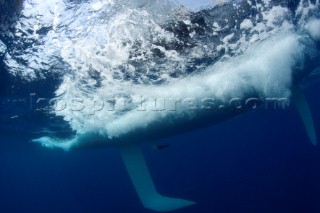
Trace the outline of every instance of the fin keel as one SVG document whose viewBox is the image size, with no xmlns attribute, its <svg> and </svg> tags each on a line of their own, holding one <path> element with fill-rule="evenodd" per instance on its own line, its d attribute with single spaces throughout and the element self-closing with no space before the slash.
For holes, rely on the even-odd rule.
<svg viewBox="0 0 320 213">
<path fill-rule="evenodd" d="M 138 145 L 134 145 L 130 146 L 120 147 L 121 153 L 126 167 L 132 182 L 137 193 L 139 197 L 145 208 L 161 212 L 171 211 L 185 207 L 195 204 L 194 202 L 182 199 L 176 198 L 166 197 L 158 193 L 155 187 L 147 166 L 144 158 L 143 154 Z"/>
<path fill-rule="evenodd" d="M 304 95 L 298 87 L 293 87 L 292 92 L 292 98 L 295 105 L 301 117 L 308 135 L 313 145 L 317 146 L 317 138 L 314 123 L 311 111 L 307 101 Z"/>
</svg>

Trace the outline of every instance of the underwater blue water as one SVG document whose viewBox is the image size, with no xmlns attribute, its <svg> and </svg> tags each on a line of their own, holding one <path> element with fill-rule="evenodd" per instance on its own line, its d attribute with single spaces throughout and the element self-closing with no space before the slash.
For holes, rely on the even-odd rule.
<svg viewBox="0 0 320 213">
<path fill-rule="evenodd" d="M 155 151 L 150 144 L 142 144 L 143 150 L 158 190 L 163 193 L 196 201 L 196 205 L 175 211 L 187 213 L 200 212 L 209 213 L 256 212 L 267 213 L 302 212 L 315 213 L 320 211 L 320 148 L 311 145 L 298 115 L 294 108 L 292 106 L 283 110 L 267 110 L 261 109 L 249 112 L 214 126 L 163 140 L 158 143 L 170 144 L 169 148 Z M 120 212 L 124 213 L 135 212 L 153 212 L 143 208 L 128 177 L 117 149 L 97 149 L 68 152 L 46 149 L 32 142 L 27 130 L 38 129 L 32 122 L 32 118 L 28 118 L 26 123 L 17 121 L 16 130 L 3 130 L 9 124 L 3 120 L 1 124 L 0 147 L 0 212 Z M 312 108 L 318 134 L 320 117 L 318 93 L 320 84 L 310 84 L 304 91 Z M 16 107 L 6 113 L 18 113 Z M 2 90 L 2 96 L 11 94 Z M 30 85 L 30 93 L 34 85 Z M 21 95 L 28 92 L 27 88 Z"/>
<path fill-rule="evenodd" d="M 206 128 L 150 143 L 141 144 L 142 149 L 155 184 L 161 194 L 196 201 L 195 205 L 174 211 L 178 213 L 299 213 L 320 213 L 320 146 L 313 146 L 310 141 L 296 109 L 291 104 L 288 108 L 275 110 L 259 108 Z M 62 138 L 72 135 L 71 127 L 60 117 L 34 109 L 34 97 L 53 98 L 63 79 L 50 75 L 46 78 L 29 81 L 20 76 L 15 76 L 7 70 L 2 58 L 0 56 L 0 213 L 41 213 L 74 212 L 85 213 L 89 212 L 100 213 L 129 213 L 133 212 L 144 213 L 153 212 L 144 208 L 131 182 L 118 150 L 114 148 L 63 151 L 59 149 L 48 149 L 31 140 L 51 134 L 49 130 Z M 318 73 L 300 84 L 311 108 L 318 137 L 320 134 L 320 102 L 319 98 L 320 84 Z M 156 150 L 155 145 L 170 145 L 164 149 Z M 12 42 L 5 36 L 2 41 L 8 45 Z M 196 63 L 207 65 L 206 58 Z M 199 1 L 199 4 L 207 4 L 208 1 Z M 14 50 L 19 53 L 20 45 Z M 40 32 L 46 35 L 46 29 Z M 185 0 L 186 4 L 192 2 Z"/>
</svg>

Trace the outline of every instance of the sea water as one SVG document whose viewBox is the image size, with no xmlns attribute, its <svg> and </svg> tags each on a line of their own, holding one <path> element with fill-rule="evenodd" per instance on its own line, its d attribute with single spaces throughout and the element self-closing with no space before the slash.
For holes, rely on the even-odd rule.
<svg viewBox="0 0 320 213">
<path fill-rule="evenodd" d="M 17 16 L 6 18 L 1 27 L 0 55 L 1 59 L 1 145 L 0 212 L 89 212 L 145 212 L 134 192 L 117 152 L 113 149 L 87 150 L 68 152 L 45 149 L 31 141 L 36 138 L 45 147 L 71 149 L 74 145 L 69 140 L 78 134 L 94 133 L 111 140 L 142 128 L 147 130 L 153 122 L 184 117 L 192 122 L 197 113 L 182 106 L 176 114 L 169 110 L 154 110 L 153 99 L 190 98 L 199 102 L 204 98 L 211 98 L 222 103 L 229 103 L 230 99 L 246 97 L 250 94 L 263 99 L 268 97 L 289 99 L 291 95 L 290 87 L 303 76 L 310 75 L 300 83 L 310 102 L 317 128 L 319 118 L 317 94 L 319 90 L 317 69 L 319 45 L 319 1 L 307 1 L 285 4 L 270 1 L 222 2 L 203 6 L 183 7 L 178 2 L 142 1 L 34 1 L 25 1 Z M 155 142 L 162 144 L 171 144 L 169 149 L 155 151 L 152 144 L 143 144 L 143 149 L 160 192 L 164 192 L 197 201 L 197 205 L 179 211 L 188 212 L 319 212 L 319 149 L 311 145 L 296 112 L 291 106 L 284 109 L 254 109 L 247 113 L 207 129 L 203 129 Z M 148 100 L 142 109 L 140 104 L 141 98 Z M 56 138 L 53 142 L 43 138 Z"/>
</svg>

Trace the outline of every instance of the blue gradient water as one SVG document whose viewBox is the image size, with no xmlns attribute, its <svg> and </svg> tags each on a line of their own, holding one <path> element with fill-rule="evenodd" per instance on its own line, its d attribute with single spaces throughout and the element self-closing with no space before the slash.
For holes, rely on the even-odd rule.
<svg viewBox="0 0 320 213">
<path fill-rule="evenodd" d="M 175 136 L 142 146 L 151 174 L 160 193 L 176 197 L 180 197 L 197 202 L 197 204 L 174 212 L 189 213 L 258 213 L 316 213 L 320 212 L 320 147 L 311 145 L 300 117 L 292 104 L 288 108 L 275 110 L 261 108 L 253 110 L 207 128 Z M 30 105 L 30 94 L 37 93 L 38 97 L 52 98 L 60 83 L 59 79 L 45 79 L 29 83 L 9 74 L 1 58 L 0 69 L 0 213 L 41 212 L 55 213 L 62 212 L 130 213 L 135 212 L 142 213 L 153 212 L 143 207 L 129 178 L 118 150 L 113 148 L 78 150 L 67 152 L 59 150 L 47 149 L 32 141 L 32 139 L 42 136 L 44 126 L 56 131 L 65 136 L 71 134 L 70 128 L 63 120 L 35 110 Z M 319 77 L 316 75 L 301 84 L 312 111 L 318 135 L 320 135 L 320 102 L 318 94 L 320 90 Z M 158 150 L 153 149 L 155 144 L 170 144 L 169 148 Z"/>
<path fill-rule="evenodd" d="M 175 212 L 263 212 L 304 212 L 315 213 L 320 211 L 320 148 L 312 146 L 307 137 L 299 117 L 293 107 L 282 111 L 267 111 L 261 110 L 248 113 L 209 128 L 170 138 L 161 142 L 171 144 L 170 148 L 159 151 L 153 150 L 151 145 L 145 144 L 143 148 L 155 182 L 160 192 L 183 197 L 196 201 L 196 205 Z M 70 152 L 44 149 L 30 142 L 30 138 L 22 135 L 18 137 L 6 136 L 2 132 L 0 148 L 0 208 L 1 212 L 151 212 L 143 208 L 127 175 L 117 149 L 86 150 Z M 305 90 L 308 99 L 316 122 L 320 120 L 320 114 L 318 109 L 320 105 L 316 92 L 320 89 L 319 85 L 312 85 Z M 319 126 L 317 122 L 317 130 L 319 135 Z M 24 126 L 28 129 L 33 127 Z"/>
</svg>

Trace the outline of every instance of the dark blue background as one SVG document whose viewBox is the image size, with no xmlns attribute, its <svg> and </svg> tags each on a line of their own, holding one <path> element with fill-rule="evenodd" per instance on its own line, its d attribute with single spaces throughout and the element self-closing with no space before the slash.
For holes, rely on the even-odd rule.
<svg viewBox="0 0 320 213">
<path fill-rule="evenodd" d="M 161 193 L 169 196 L 185 198 L 197 202 L 196 205 L 174 212 L 189 213 L 315 213 L 320 212 L 320 145 L 316 147 L 311 145 L 299 116 L 292 105 L 286 110 L 270 111 L 260 110 L 249 112 L 209 128 L 170 138 L 158 143 L 170 143 L 170 148 L 159 151 L 152 149 L 152 144 L 143 144 L 142 147 L 156 186 Z M 30 84 L 26 82 L 22 85 L 20 79 L 8 75 L 0 61 L 0 203 L 0 213 L 55 213 L 59 212 L 96 213 L 142 213 L 153 212 L 143 208 L 126 172 L 120 156 L 116 149 L 97 149 L 68 152 L 47 149 L 30 142 L 34 135 L 30 133 L 39 131 L 40 127 L 47 124 L 48 118 L 28 111 L 25 103 L 9 103 L 5 100 L 27 99 L 30 92 L 36 92 L 40 97 L 51 96 L 59 80 L 40 81 Z M 320 138 L 320 102 L 319 97 L 320 83 L 310 85 L 304 90 L 313 112 L 318 134 Z M 20 116 L 16 119 L 9 118 L 16 115 Z"/>
<path fill-rule="evenodd" d="M 273 111 L 259 110 L 250 112 L 211 127 L 160 141 L 162 143 L 170 143 L 170 148 L 159 151 L 152 150 L 152 144 L 144 144 L 142 147 L 156 185 L 159 191 L 164 194 L 196 201 L 196 205 L 176 211 L 186 213 L 200 212 L 205 213 L 245 213 L 256 212 L 263 213 L 320 212 L 320 147 L 311 146 L 299 117 L 292 105 L 289 109 Z M 121 212 L 125 213 L 134 212 L 153 212 L 143 208 L 132 186 L 117 149 L 86 150 L 67 152 L 56 150 L 49 150 L 31 142 L 29 135 L 23 135 L 16 136 L 0 134 L 0 212 L 102 212 Z M 320 85 L 314 84 L 304 90 L 313 112 L 317 130 L 319 136 L 320 102 L 318 95 Z M 26 123 L 25 129 L 32 128 Z"/>
</svg>

